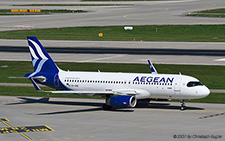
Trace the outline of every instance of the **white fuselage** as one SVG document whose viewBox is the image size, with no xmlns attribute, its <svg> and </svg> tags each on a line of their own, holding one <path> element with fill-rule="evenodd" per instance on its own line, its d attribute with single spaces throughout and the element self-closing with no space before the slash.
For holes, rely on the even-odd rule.
<svg viewBox="0 0 225 141">
<path fill-rule="evenodd" d="M 190 81 L 195 83 L 200 82 L 196 78 L 184 75 L 160 74 L 156 74 L 134 73 L 119 73 L 97 72 L 73 72 L 59 71 L 59 78 L 63 85 L 69 89 L 75 91 L 118 91 L 123 92 L 134 91 L 138 94 L 135 95 L 137 99 L 153 98 L 174 99 L 195 99 L 202 98 L 208 96 L 210 92 L 208 88 L 204 85 L 188 86 L 187 85 Z"/>
</svg>

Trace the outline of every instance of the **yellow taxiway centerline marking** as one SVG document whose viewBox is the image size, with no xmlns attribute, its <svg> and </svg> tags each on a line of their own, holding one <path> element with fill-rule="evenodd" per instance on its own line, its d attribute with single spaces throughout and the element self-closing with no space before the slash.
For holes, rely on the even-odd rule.
<svg viewBox="0 0 225 141">
<path fill-rule="evenodd" d="M 26 134 L 20 133 L 18 133 L 27 139 L 28 140 L 32 140 L 32 139 L 25 135 Z"/>
<path fill-rule="evenodd" d="M 50 126 L 44 125 L 52 131 L 53 131 L 55 130 L 49 127 Z"/>
<path fill-rule="evenodd" d="M 210 6 L 200 7 L 203 8 L 211 8 L 216 6 L 216 4 L 214 4 Z"/>
<path fill-rule="evenodd" d="M 217 117 L 218 116 L 225 115 L 225 112 L 222 113 L 216 114 L 214 114 L 210 115 L 201 117 L 198 119 L 204 119 L 212 117 Z"/>
</svg>

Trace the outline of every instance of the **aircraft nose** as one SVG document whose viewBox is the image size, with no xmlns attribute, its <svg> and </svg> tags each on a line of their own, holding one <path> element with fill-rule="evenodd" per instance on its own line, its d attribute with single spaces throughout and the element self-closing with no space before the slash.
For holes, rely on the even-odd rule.
<svg viewBox="0 0 225 141">
<path fill-rule="evenodd" d="M 205 86 L 199 91 L 199 94 L 203 97 L 205 97 L 209 95 L 210 94 L 210 90 Z"/>
</svg>

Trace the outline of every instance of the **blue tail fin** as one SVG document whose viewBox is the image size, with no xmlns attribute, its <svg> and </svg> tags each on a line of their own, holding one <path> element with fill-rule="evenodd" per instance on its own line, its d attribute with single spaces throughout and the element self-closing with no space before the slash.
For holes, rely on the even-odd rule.
<svg viewBox="0 0 225 141">
<path fill-rule="evenodd" d="M 39 41 L 36 37 L 32 37 L 28 36 L 27 38 L 30 51 L 31 56 L 34 69 L 34 73 L 32 73 L 28 76 L 26 77 L 31 77 L 35 75 L 35 74 L 40 72 L 53 73 L 58 73 L 59 71 L 58 67 L 56 65 L 52 59 L 46 51 Z"/>
<path fill-rule="evenodd" d="M 67 89 L 61 82 L 59 78 L 59 72 L 62 71 L 57 66 L 49 55 L 41 44 L 36 37 L 30 37 L 28 36 L 27 38 L 31 56 L 34 69 L 34 72 L 25 74 L 25 77 L 29 78 L 33 84 L 36 90 L 41 91 L 42 91 L 38 85 L 36 84 L 38 83 L 54 88 L 58 90 L 63 90 Z"/>
</svg>

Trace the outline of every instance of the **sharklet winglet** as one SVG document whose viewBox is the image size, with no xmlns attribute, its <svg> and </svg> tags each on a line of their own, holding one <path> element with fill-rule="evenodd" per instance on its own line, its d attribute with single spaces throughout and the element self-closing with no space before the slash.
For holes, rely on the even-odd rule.
<svg viewBox="0 0 225 141">
<path fill-rule="evenodd" d="M 148 61 L 152 74 L 158 74 L 157 70 L 155 68 L 149 59 Z"/>
</svg>

